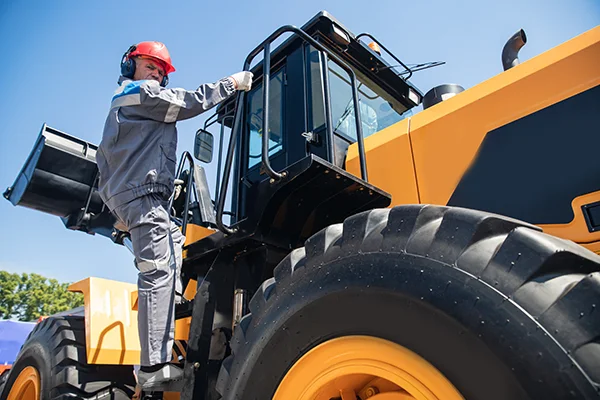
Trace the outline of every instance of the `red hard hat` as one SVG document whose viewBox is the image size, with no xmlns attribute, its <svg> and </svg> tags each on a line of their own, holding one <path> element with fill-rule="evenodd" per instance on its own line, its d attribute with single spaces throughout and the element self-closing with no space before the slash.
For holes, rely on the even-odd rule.
<svg viewBox="0 0 600 400">
<path fill-rule="evenodd" d="M 137 56 L 144 56 L 152 58 L 157 60 L 164 64 L 165 68 L 165 74 L 167 75 L 175 70 L 171 62 L 171 58 L 167 48 L 163 43 L 154 41 L 148 41 L 146 42 L 140 42 L 133 51 L 129 54 L 129 58 Z"/>
</svg>

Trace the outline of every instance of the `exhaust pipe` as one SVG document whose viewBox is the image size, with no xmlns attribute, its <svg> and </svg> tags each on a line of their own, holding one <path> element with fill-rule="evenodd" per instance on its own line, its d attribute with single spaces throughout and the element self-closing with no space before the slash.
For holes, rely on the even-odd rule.
<svg viewBox="0 0 600 400">
<path fill-rule="evenodd" d="M 507 70 L 519 64 L 518 54 L 520 49 L 526 44 L 527 40 L 525 33 L 523 29 L 521 29 L 512 36 L 506 43 L 503 48 L 502 53 L 502 62 L 504 70 Z"/>
<path fill-rule="evenodd" d="M 462 86 L 455 84 L 444 84 L 435 87 L 429 90 L 422 99 L 423 109 L 426 109 L 436 104 L 448 99 L 465 90 Z"/>
</svg>

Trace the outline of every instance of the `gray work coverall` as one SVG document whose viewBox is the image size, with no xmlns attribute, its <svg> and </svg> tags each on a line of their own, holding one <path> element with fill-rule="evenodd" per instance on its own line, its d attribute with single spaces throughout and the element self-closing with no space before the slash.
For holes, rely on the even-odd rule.
<svg viewBox="0 0 600 400">
<path fill-rule="evenodd" d="M 235 92 L 234 81 L 229 77 L 215 83 L 202 85 L 195 91 L 163 88 L 154 80 L 134 81 L 121 77 L 120 86 L 113 97 L 96 157 L 99 170 L 99 194 L 112 213 L 127 229 L 131 237 L 138 273 L 138 326 L 141 349 L 141 366 L 149 366 L 170 361 L 174 335 L 174 313 L 175 291 L 182 292 L 179 276 L 181 265 L 181 248 L 185 239 L 171 219 L 167 209 L 175 178 L 177 137 L 176 121 L 191 118 L 217 105 Z"/>
</svg>

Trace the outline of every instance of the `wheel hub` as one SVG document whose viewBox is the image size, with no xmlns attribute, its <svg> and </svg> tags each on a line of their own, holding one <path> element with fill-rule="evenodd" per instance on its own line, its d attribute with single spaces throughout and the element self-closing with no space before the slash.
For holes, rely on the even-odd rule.
<svg viewBox="0 0 600 400">
<path fill-rule="evenodd" d="M 22 370 L 13 384 L 6 400 L 39 400 L 41 392 L 41 383 L 39 373 L 35 367 L 29 366 Z"/>
<path fill-rule="evenodd" d="M 315 347 L 298 360 L 286 374 L 275 393 L 274 400 L 358 400 L 459 400 L 463 398 L 454 386 L 432 365 L 415 353 L 395 343 L 374 337 L 362 336 L 348 336 L 330 340 Z"/>
</svg>

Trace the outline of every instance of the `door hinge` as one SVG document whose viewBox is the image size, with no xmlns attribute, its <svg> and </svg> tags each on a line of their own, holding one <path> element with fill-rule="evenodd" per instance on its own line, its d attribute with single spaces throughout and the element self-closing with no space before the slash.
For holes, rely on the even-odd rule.
<svg viewBox="0 0 600 400">
<path fill-rule="evenodd" d="M 300 135 L 303 136 L 309 144 L 318 144 L 320 143 L 320 139 L 319 135 L 313 132 L 305 132 Z"/>
</svg>

